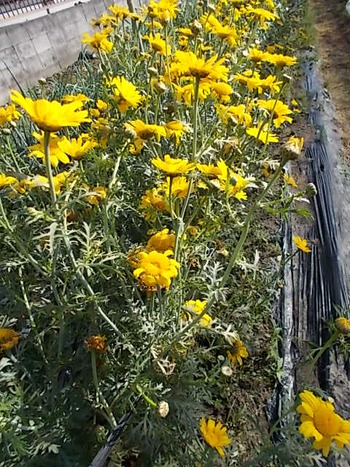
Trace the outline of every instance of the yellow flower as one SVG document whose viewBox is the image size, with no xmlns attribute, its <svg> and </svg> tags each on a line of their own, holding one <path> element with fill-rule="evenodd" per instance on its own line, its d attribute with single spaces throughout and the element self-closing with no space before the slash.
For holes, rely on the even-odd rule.
<svg viewBox="0 0 350 467">
<path fill-rule="evenodd" d="M 281 154 L 282 158 L 284 158 L 288 160 L 292 160 L 296 159 L 300 156 L 303 146 L 304 142 L 304 138 L 299 138 L 295 136 L 291 136 L 281 149 Z"/>
<path fill-rule="evenodd" d="M 108 40 L 107 35 L 105 31 L 101 32 L 97 32 L 92 36 L 86 33 L 85 32 L 82 41 L 82 43 L 86 43 L 87 44 L 92 48 L 98 51 L 102 51 L 106 53 L 110 53 L 113 48 L 113 44 L 112 42 Z"/>
<path fill-rule="evenodd" d="M 166 137 L 166 130 L 164 126 L 153 124 L 147 124 L 142 121 L 138 119 L 139 120 L 130 121 L 124 124 L 126 130 L 132 134 L 135 138 L 134 143 L 134 148 L 133 152 L 136 154 L 140 153 L 146 141 L 154 137 L 159 141 L 161 137 Z"/>
<path fill-rule="evenodd" d="M 306 239 L 299 236 L 293 236 L 293 241 L 299 250 L 300 250 L 306 253 L 310 253 L 311 251 L 312 250 L 308 247 L 308 243 Z"/>
<path fill-rule="evenodd" d="M 206 31 L 210 32 L 214 34 L 224 41 L 225 41 L 233 47 L 237 45 L 237 41 L 238 35 L 236 29 L 226 25 L 221 24 L 219 20 L 211 13 L 207 13 L 201 16 L 201 21 Z"/>
<path fill-rule="evenodd" d="M 71 157 L 71 158 L 75 160 L 79 160 L 90 150 L 97 146 L 97 144 L 94 140 L 90 139 L 86 139 L 81 136 L 77 138 L 73 138 L 69 141 L 66 137 L 62 139 L 57 142 L 58 147 L 67 155 Z"/>
<path fill-rule="evenodd" d="M 206 307 L 207 306 L 207 302 L 206 301 L 198 300 L 189 300 L 184 303 L 184 307 L 189 309 L 192 312 L 198 315 L 202 313 Z M 210 327 L 212 322 L 212 318 L 209 314 L 205 313 L 200 320 L 200 324 L 206 327 Z M 183 320 L 187 321 L 191 318 L 191 314 L 186 310 L 185 309 L 181 316 Z"/>
<path fill-rule="evenodd" d="M 66 183 L 69 177 L 69 173 L 66 171 L 65 171 L 58 174 L 53 178 L 55 190 L 56 194 L 60 193 L 60 192 L 62 188 Z M 48 183 L 48 179 L 47 182 L 47 187 L 49 186 Z M 47 177 L 41 177 L 43 179 Z"/>
<path fill-rule="evenodd" d="M 171 176 L 173 176 L 187 173 L 195 168 L 195 163 L 189 163 L 187 160 L 178 158 L 173 158 L 169 155 L 165 155 L 163 160 L 159 157 L 155 159 L 151 159 L 154 166 Z"/>
<path fill-rule="evenodd" d="M 100 99 L 98 99 L 96 103 L 96 106 L 99 111 L 103 113 L 104 112 L 108 109 L 108 104 L 102 100 Z M 113 78 L 112 80 L 112 85 L 113 83 Z"/>
<path fill-rule="evenodd" d="M 171 194 L 172 196 L 180 198 L 180 199 L 185 198 L 188 192 L 190 183 L 185 177 L 181 176 L 177 176 L 177 177 L 172 178 L 171 189 Z M 169 195 L 170 185 L 170 177 L 168 177 L 166 182 L 162 184 L 160 188 L 164 191 L 167 196 Z"/>
<path fill-rule="evenodd" d="M 117 18 L 111 15 L 109 15 L 105 13 L 103 13 L 99 18 L 95 18 L 90 21 L 90 24 L 95 27 L 99 27 L 100 26 L 104 28 L 107 27 L 115 27 L 117 24 Z"/>
<path fill-rule="evenodd" d="M 171 49 L 169 45 L 168 44 L 168 47 L 166 42 L 159 33 L 158 33 L 154 35 L 151 33 L 147 36 L 142 37 L 148 41 L 150 46 L 155 53 L 159 55 L 168 55 L 171 53 Z"/>
<path fill-rule="evenodd" d="M 217 423 L 212 419 L 205 420 L 203 417 L 200 421 L 200 429 L 205 440 L 208 445 L 217 450 L 220 456 L 224 456 L 224 452 L 223 447 L 228 446 L 231 442 L 231 440 L 227 434 L 227 429 L 223 426 L 221 422 Z"/>
<path fill-rule="evenodd" d="M 167 138 L 171 138 L 173 135 L 175 138 L 176 144 L 180 144 L 180 139 L 183 134 L 184 133 L 188 131 L 188 127 L 183 123 L 177 120 L 173 120 L 165 124 L 165 126 L 166 134 Z"/>
<path fill-rule="evenodd" d="M 134 270 L 134 276 L 142 281 L 142 283 L 148 287 L 154 287 L 158 286 L 161 288 L 169 288 L 171 283 L 171 279 L 177 277 L 180 264 L 173 259 L 168 258 L 174 254 L 170 249 L 162 253 L 155 251 L 151 251 L 150 253 L 142 252 L 139 253 L 139 263 L 138 268 Z"/>
<path fill-rule="evenodd" d="M 171 20 L 173 20 L 176 16 L 177 11 L 180 11 L 177 7 L 177 0 L 161 0 L 158 2 L 153 1 L 155 0 L 150 0 L 149 4 L 146 8 L 148 16 L 152 18 L 158 18 L 162 24 L 167 24 Z"/>
<path fill-rule="evenodd" d="M 242 358 L 247 358 L 248 356 L 248 352 L 246 348 L 243 344 L 241 340 L 237 338 L 232 340 L 232 347 L 231 351 L 226 352 L 229 359 L 232 364 L 237 364 L 242 365 L 243 363 Z"/>
<path fill-rule="evenodd" d="M 207 78 L 210 80 L 218 80 L 227 81 L 229 69 L 224 64 L 225 58 L 218 59 L 217 55 L 211 57 L 207 60 L 197 57 L 197 55 L 192 52 L 176 51 L 174 55 L 174 59 L 170 66 L 170 72 L 173 78 L 184 76 L 192 76 L 200 79 Z"/>
<path fill-rule="evenodd" d="M 247 129 L 246 132 L 249 135 L 261 141 L 265 144 L 273 143 L 277 143 L 279 140 L 278 136 L 265 130 L 266 126 L 262 127 L 261 126 L 257 127 L 252 127 Z"/>
<path fill-rule="evenodd" d="M 272 99 L 266 101 L 259 99 L 257 102 L 260 107 L 268 111 L 273 117 L 273 121 L 277 129 L 285 122 L 292 123 L 292 118 L 288 116 L 293 113 L 291 109 L 285 104 L 281 101 Z"/>
<path fill-rule="evenodd" d="M 348 334 L 350 334 L 350 320 L 344 317 L 338 317 L 335 321 L 335 325 L 337 330 L 341 333 L 345 335 Z"/>
<path fill-rule="evenodd" d="M 19 340 L 19 336 L 18 333 L 11 329 L 7 328 L 0 328 L 0 350 L 5 351 L 9 350 L 17 344 Z"/>
<path fill-rule="evenodd" d="M 116 100 L 118 104 L 118 108 L 121 112 L 125 112 L 131 107 L 135 108 L 139 105 L 142 100 L 142 96 L 134 85 L 123 77 L 118 76 L 109 81 L 109 83 L 113 88 L 113 96 Z"/>
<path fill-rule="evenodd" d="M 97 334 L 99 335 L 92 335 L 88 337 L 85 341 L 86 348 L 90 351 L 97 351 L 103 353 L 107 352 L 106 336 L 104 336 Z"/>
<path fill-rule="evenodd" d="M 62 103 L 67 104 L 67 103 L 76 102 L 80 102 L 83 106 L 87 101 L 91 100 L 85 95 L 80 93 L 76 95 L 67 95 L 63 96 L 62 101 Z"/>
<path fill-rule="evenodd" d="M 194 98 L 195 88 L 193 83 L 181 86 L 174 84 L 174 87 L 176 91 L 176 99 L 179 101 L 184 100 L 187 106 L 192 106 Z M 211 92 L 211 83 L 202 79 L 199 84 L 198 93 L 198 97 L 201 102 L 205 100 L 209 96 Z"/>
<path fill-rule="evenodd" d="M 221 82 L 217 82 L 219 83 L 211 83 L 212 95 L 213 97 L 221 102 L 222 102 L 226 103 L 230 101 L 230 96 L 233 92 L 232 88 L 229 84 Z"/>
<path fill-rule="evenodd" d="M 185 36 L 188 37 L 193 37 L 194 34 L 193 33 L 191 29 L 189 28 L 180 28 L 182 27 L 178 28 L 177 30 L 180 34 Z"/>
<path fill-rule="evenodd" d="M 295 65 L 297 62 L 297 58 L 292 56 L 288 56 L 280 54 L 272 54 L 266 53 L 265 60 L 266 61 L 278 67 L 291 66 Z"/>
<path fill-rule="evenodd" d="M 280 92 L 282 81 L 277 81 L 277 77 L 274 75 L 269 75 L 268 77 L 264 79 L 260 79 L 258 83 L 258 92 L 260 93 L 263 91 L 270 90 L 271 94 L 278 93 Z"/>
<path fill-rule="evenodd" d="M 258 63 L 264 60 L 266 56 L 266 52 L 256 48 L 251 48 L 249 51 L 249 57 L 253 62 Z"/>
<path fill-rule="evenodd" d="M 264 29 L 266 21 L 274 21 L 280 18 L 276 14 L 269 12 L 269 11 L 262 8 L 254 8 L 250 5 L 249 4 L 247 8 L 247 12 L 249 15 L 253 15 L 260 20 L 260 24 Z"/>
<path fill-rule="evenodd" d="M 222 175 L 222 169 L 219 167 L 215 166 L 211 164 L 208 165 L 204 164 L 197 164 L 197 169 L 204 174 L 210 177 L 217 177 L 221 175 Z"/>
<path fill-rule="evenodd" d="M 345 445 L 350 444 L 350 421 L 345 420 L 335 413 L 333 404 L 328 401 L 321 400 L 322 398 L 315 396 L 312 392 L 305 390 L 300 394 L 301 404 L 296 408 L 301 417 L 301 424 L 299 428 L 300 433 L 306 438 L 315 438 L 313 445 L 314 449 L 322 450 L 324 456 L 327 457 L 331 448 L 332 442 L 335 441 L 338 449 L 343 449 Z"/>
<path fill-rule="evenodd" d="M 127 7 L 114 4 L 112 6 L 111 4 L 108 8 L 115 17 L 116 19 L 123 20 L 129 17 L 130 13 L 130 11 Z"/>
<path fill-rule="evenodd" d="M 155 188 L 151 190 L 147 190 L 145 194 L 141 197 L 140 209 L 146 212 L 144 214 L 146 220 L 152 220 L 156 217 L 154 211 L 165 211 L 168 209 L 168 205 L 160 191 Z"/>
<path fill-rule="evenodd" d="M 102 200 L 106 198 L 107 194 L 106 188 L 101 186 L 96 186 L 98 187 L 94 187 L 91 191 L 94 193 L 87 197 L 89 204 L 96 206 L 98 206 Z"/>
<path fill-rule="evenodd" d="M 187 49 L 189 41 L 189 38 L 187 36 L 183 35 L 181 35 L 180 37 L 179 35 L 178 41 L 179 47 L 184 48 L 182 49 Z"/>
<path fill-rule="evenodd" d="M 0 127 L 4 125 L 4 124 L 20 118 L 21 114 L 16 110 L 15 105 L 14 106 L 13 104 L 6 107 L 0 107 Z"/>
<path fill-rule="evenodd" d="M 153 235 L 151 237 L 148 241 L 146 248 L 149 252 L 154 250 L 162 253 L 168 250 L 173 250 L 175 243 L 175 237 L 173 233 L 169 233 L 169 229 L 164 229 L 160 231 Z"/>
<path fill-rule="evenodd" d="M 14 184 L 17 183 L 17 179 L 15 177 L 9 176 L 3 173 L 0 173 L 0 189 Z"/>
<path fill-rule="evenodd" d="M 79 125 L 84 122 L 89 122 L 87 110 L 76 111 L 82 107 L 81 101 L 77 101 L 67 104 L 62 104 L 56 101 L 49 101 L 45 99 L 32 100 L 32 99 L 24 97 L 16 90 L 11 90 L 11 100 L 25 110 L 40 129 L 44 131 L 55 132 L 65 127 L 72 126 L 74 127 Z"/>
<path fill-rule="evenodd" d="M 234 105 L 230 106 L 226 106 L 219 104 L 215 106 L 218 116 L 223 123 L 227 124 L 230 120 L 238 124 L 243 125 L 248 128 L 252 122 L 252 118 L 246 108 L 245 104 Z"/>
<path fill-rule="evenodd" d="M 297 189 L 298 187 L 298 186 L 294 178 L 287 173 L 285 173 L 283 177 L 285 182 L 293 188 Z"/>
<path fill-rule="evenodd" d="M 49 144 L 49 153 L 51 165 L 56 168 L 60 162 L 64 164 L 67 164 L 71 161 L 64 151 L 60 148 L 59 143 L 64 141 L 66 139 L 65 137 L 59 138 L 56 134 L 51 134 Z M 40 142 L 29 147 L 30 150 L 29 157 L 33 157 L 41 158 L 45 165 L 44 140 L 44 134 L 42 131 L 41 133 L 33 132 L 33 136 Z"/>
</svg>

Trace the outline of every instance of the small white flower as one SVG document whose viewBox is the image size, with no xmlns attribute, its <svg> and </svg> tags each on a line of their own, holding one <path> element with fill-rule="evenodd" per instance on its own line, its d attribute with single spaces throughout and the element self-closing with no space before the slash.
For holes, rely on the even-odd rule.
<svg viewBox="0 0 350 467">
<path fill-rule="evenodd" d="M 221 370 L 222 374 L 229 377 L 230 376 L 233 374 L 233 371 L 231 367 L 229 366 L 223 366 Z"/>
</svg>

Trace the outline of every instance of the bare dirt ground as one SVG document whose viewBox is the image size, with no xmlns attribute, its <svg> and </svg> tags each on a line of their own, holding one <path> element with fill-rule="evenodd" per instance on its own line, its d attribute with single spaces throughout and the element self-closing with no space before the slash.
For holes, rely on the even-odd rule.
<svg viewBox="0 0 350 467">
<path fill-rule="evenodd" d="M 325 86 L 330 93 L 335 107 L 337 124 L 338 129 L 342 142 L 344 157 L 348 165 L 350 164 L 350 17 L 345 10 L 346 0 L 309 0 L 314 18 L 316 35 L 317 50 L 321 60 L 321 70 L 323 77 Z"/>
</svg>

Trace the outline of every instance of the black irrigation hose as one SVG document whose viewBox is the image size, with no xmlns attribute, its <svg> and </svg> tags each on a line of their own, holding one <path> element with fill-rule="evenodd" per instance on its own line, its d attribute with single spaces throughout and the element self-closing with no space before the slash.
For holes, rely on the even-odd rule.
<svg viewBox="0 0 350 467">
<path fill-rule="evenodd" d="M 103 467 L 111 452 L 113 448 L 122 434 L 127 424 L 135 411 L 131 410 L 124 414 L 118 422 L 117 426 L 113 429 L 108 438 L 107 441 L 94 458 L 89 466 L 90 467 Z M 141 399 L 141 396 L 135 402 L 134 406 L 135 408 Z"/>
<path fill-rule="evenodd" d="M 342 308 L 348 305 L 347 290 L 343 271 L 339 256 L 338 240 L 339 234 L 339 227 L 335 213 L 332 191 L 332 173 L 326 133 L 324 129 L 322 104 L 323 100 L 322 87 L 318 81 L 313 63 L 306 63 L 306 90 L 312 100 L 313 104 L 309 113 L 309 122 L 314 126 L 316 134 L 315 141 L 309 144 L 306 150 L 306 157 L 310 162 L 307 167 L 306 175 L 309 181 L 315 184 L 318 193 L 313 200 L 313 206 L 315 214 L 315 221 L 309 236 L 317 242 L 318 247 L 313 249 L 311 255 L 302 255 L 301 266 L 306 270 L 306 291 L 301 292 L 307 297 L 307 306 L 308 338 L 314 342 L 321 345 L 327 341 L 329 337 L 326 323 L 335 317 L 336 307 Z M 329 377 L 330 353 L 326 351 L 318 364 L 318 377 L 321 387 L 327 389 L 329 385 Z"/>
</svg>

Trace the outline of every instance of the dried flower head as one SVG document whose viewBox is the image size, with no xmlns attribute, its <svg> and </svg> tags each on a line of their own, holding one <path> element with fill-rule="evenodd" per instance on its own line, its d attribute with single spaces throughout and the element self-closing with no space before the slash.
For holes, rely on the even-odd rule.
<svg viewBox="0 0 350 467">
<path fill-rule="evenodd" d="M 103 353 L 107 352 L 106 336 L 103 336 L 99 334 L 97 335 L 92 335 L 88 337 L 85 341 L 86 348 L 90 351 L 97 351 Z"/>
</svg>

